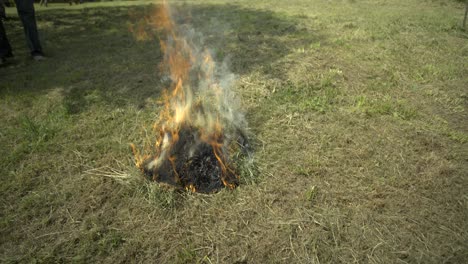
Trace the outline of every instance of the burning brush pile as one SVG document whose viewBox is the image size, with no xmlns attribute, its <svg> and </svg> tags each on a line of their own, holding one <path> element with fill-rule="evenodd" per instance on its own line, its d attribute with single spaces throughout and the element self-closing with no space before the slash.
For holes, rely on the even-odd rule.
<svg viewBox="0 0 468 264">
<path fill-rule="evenodd" d="M 147 24 L 151 26 L 159 35 L 160 45 L 164 55 L 160 68 L 167 76 L 167 85 L 162 97 L 163 106 L 153 127 L 156 136 L 155 140 L 141 151 L 132 145 L 137 167 L 150 179 L 195 192 L 209 193 L 217 191 L 224 187 L 234 189 L 239 183 L 239 177 L 230 153 L 247 153 L 247 140 L 244 129 L 246 126 L 242 114 L 235 110 L 236 101 L 229 89 L 234 79 L 232 74 L 227 73 L 225 67 L 217 67 L 208 50 L 199 48 L 193 43 L 201 38 L 186 24 L 176 24 L 172 18 L 168 4 L 164 3 L 156 11 L 154 15 L 146 19 Z M 147 36 L 146 32 L 139 27 L 133 31 Z"/>
</svg>

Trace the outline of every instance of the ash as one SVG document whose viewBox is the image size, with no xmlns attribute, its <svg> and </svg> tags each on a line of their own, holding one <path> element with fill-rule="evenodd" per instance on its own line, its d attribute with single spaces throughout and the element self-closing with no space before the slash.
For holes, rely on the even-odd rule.
<svg viewBox="0 0 468 264">
<path fill-rule="evenodd" d="M 180 139 L 172 147 L 168 157 L 174 157 L 165 159 L 157 166 L 150 168 L 149 164 L 157 157 L 153 157 L 145 161 L 143 165 L 144 174 L 149 178 L 155 181 L 169 184 L 181 189 L 191 189 L 190 186 L 194 187 L 196 192 L 205 193 L 213 193 L 218 191 L 225 187 L 223 181 L 233 187 L 238 186 L 238 179 L 234 171 L 228 166 L 225 171 L 215 154 L 212 146 L 203 142 L 197 142 L 198 135 L 193 127 L 184 127 L 179 132 Z M 229 163 L 226 159 L 227 156 L 224 150 L 220 158 L 227 167 Z"/>
</svg>

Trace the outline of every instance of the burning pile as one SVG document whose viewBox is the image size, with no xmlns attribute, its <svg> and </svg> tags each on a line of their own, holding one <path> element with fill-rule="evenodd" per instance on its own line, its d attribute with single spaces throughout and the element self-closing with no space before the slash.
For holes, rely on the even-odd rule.
<svg viewBox="0 0 468 264">
<path fill-rule="evenodd" d="M 227 89 L 232 81 L 232 74 L 228 74 L 217 67 L 208 50 L 198 50 L 193 43 L 194 31 L 185 25 L 179 26 L 173 22 L 167 3 L 164 3 L 148 21 L 164 37 L 160 38 L 160 43 L 164 56 L 160 69 L 168 75 L 168 87 L 163 93 L 164 106 L 153 126 L 157 136 L 154 144 L 142 154 L 132 145 L 137 167 L 147 176 L 155 181 L 162 182 L 181 187 L 188 190 L 207 193 L 216 191 L 224 187 L 232 189 L 238 185 L 238 177 L 227 154 L 237 149 L 245 147 L 246 138 L 242 128 L 244 124 L 242 116 L 232 108 L 234 99 Z M 192 39 L 186 36 L 191 35 Z"/>
</svg>

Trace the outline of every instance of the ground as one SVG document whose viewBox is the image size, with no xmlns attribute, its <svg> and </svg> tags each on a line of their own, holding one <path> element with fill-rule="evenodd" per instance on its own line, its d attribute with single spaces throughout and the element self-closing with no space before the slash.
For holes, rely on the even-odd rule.
<svg viewBox="0 0 468 264">
<path fill-rule="evenodd" d="M 4 23 L 16 57 L 0 69 L 0 261 L 8 263 L 93 262 L 124 263 L 468 263 L 468 257 L 468 50 L 468 32 L 461 28 L 464 5 L 458 1 L 418 0 L 289 0 L 233 1 L 221 0 L 173 1 L 174 7 L 191 13 L 191 22 L 196 30 L 204 34 L 207 46 L 215 53 L 218 61 L 229 59 L 228 67 L 237 77 L 234 88 L 240 99 L 255 147 L 254 162 L 256 167 L 237 189 L 207 195 L 179 192 L 145 181 L 135 167 L 129 143 L 141 144 L 145 137 L 145 130 L 157 116 L 162 86 L 158 65 L 162 56 L 158 40 L 138 41 L 128 28 L 155 7 L 150 2 L 123 2 L 89 3 L 70 7 L 66 4 L 50 4 L 48 8 L 37 6 L 37 20 L 47 60 L 34 63 L 29 57 L 20 23 L 13 8 L 6 8 L 10 19 Z"/>
</svg>

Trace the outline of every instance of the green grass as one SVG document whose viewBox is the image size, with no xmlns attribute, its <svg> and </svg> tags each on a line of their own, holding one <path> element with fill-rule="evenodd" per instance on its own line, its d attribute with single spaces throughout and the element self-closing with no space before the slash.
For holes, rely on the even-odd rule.
<svg viewBox="0 0 468 264">
<path fill-rule="evenodd" d="M 219 60 L 228 59 L 229 69 L 238 76 L 234 88 L 241 99 L 255 147 L 254 167 L 239 160 L 241 185 L 234 191 L 225 190 L 213 195 L 183 193 L 145 181 L 133 164 L 129 143 L 140 145 L 147 140 L 147 128 L 157 116 L 163 81 L 157 66 L 162 57 L 158 40 L 136 41 L 128 27 L 152 11 L 147 1 L 88 3 L 78 6 L 58 4 L 37 8 L 37 20 L 44 48 L 49 57 L 45 62 L 35 62 L 29 59 L 21 25 L 12 8 L 6 10 L 11 19 L 4 23 L 16 56 L 9 66 L 0 68 L 0 261 L 8 263 L 92 262 L 225 263 L 467 263 L 468 223 L 468 161 L 468 126 L 467 109 L 468 57 L 467 30 L 460 28 L 464 5 L 456 1 L 415 0 L 370 1 L 278 0 L 246 1 L 202 0 L 173 3 L 180 14 L 190 13 L 193 25 Z"/>
</svg>

